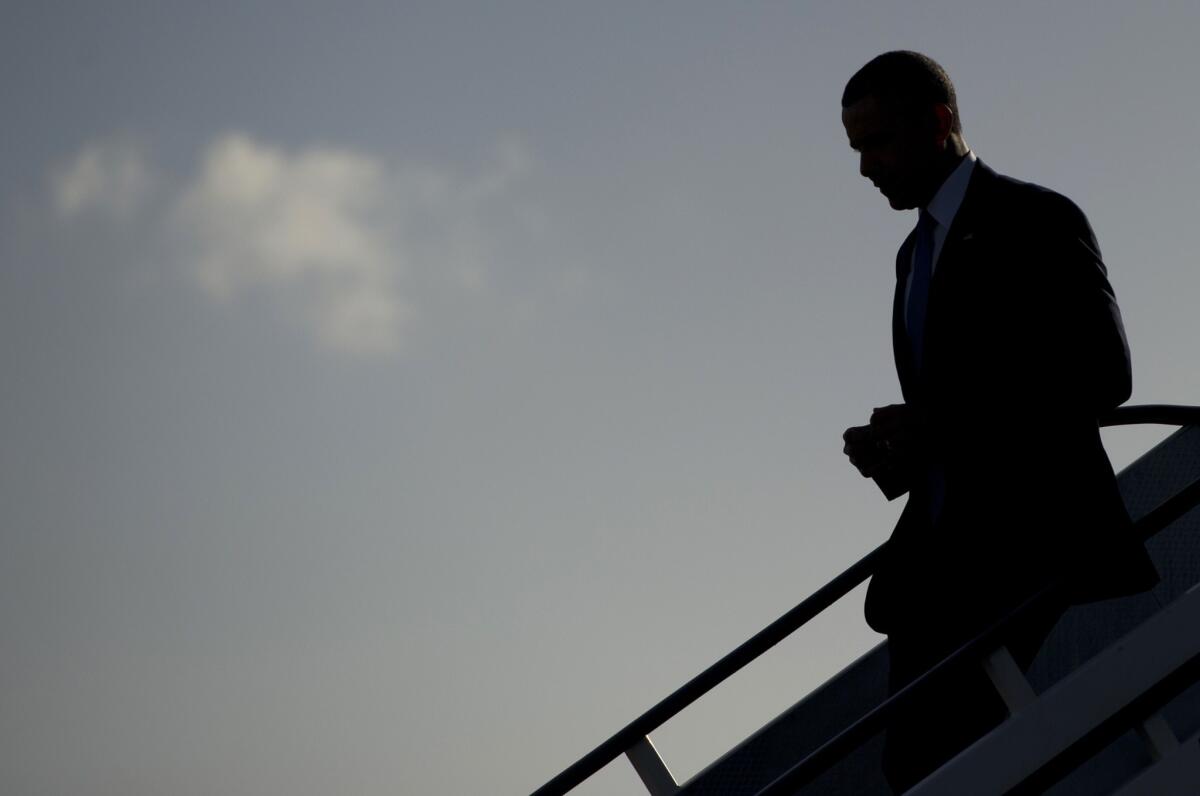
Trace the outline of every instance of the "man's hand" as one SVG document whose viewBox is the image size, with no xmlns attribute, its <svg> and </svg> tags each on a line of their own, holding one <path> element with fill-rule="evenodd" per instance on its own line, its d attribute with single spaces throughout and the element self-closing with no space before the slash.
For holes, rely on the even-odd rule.
<svg viewBox="0 0 1200 796">
<path fill-rule="evenodd" d="M 885 470 L 889 465 L 886 450 L 874 436 L 871 426 L 849 427 L 843 434 L 844 443 L 844 452 L 849 458 L 852 465 L 856 467 L 864 477 L 874 477 Z"/>
<path fill-rule="evenodd" d="M 883 407 L 875 408 L 872 413 L 869 427 L 874 438 L 889 452 L 894 461 L 910 460 L 922 444 L 923 424 L 916 410 L 905 404 L 894 404 Z"/>
<path fill-rule="evenodd" d="M 844 452 L 864 477 L 875 478 L 890 472 L 902 473 L 909 468 L 922 443 L 922 424 L 918 413 L 908 405 L 897 404 L 873 409 L 869 425 L 849 428 L 844 434 Z"/>
</svg>

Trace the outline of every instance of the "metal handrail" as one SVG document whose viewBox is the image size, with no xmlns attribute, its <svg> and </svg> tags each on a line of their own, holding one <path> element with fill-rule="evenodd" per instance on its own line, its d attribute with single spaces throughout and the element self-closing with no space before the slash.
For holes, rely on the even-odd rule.
<svg viewBox="0 0 1200 796">
<path fill-rule="evenodd" d="M 1159 404 L 1143 405 L 1119 407 L 1101 416 L 1098 420 L 1098 424 L 1103 427 L 1139 424 L 1156 424 L 1181 426 L 1200 425 L 1200 407 L 1180 405 Z"/>
<path fill-rule="evenodd" d="M 817 615 L 867 579 L 873 572 L 876 561 L 884 549 L 885 542 L 816 592 L 654 706 L 533 793 L 533 796 L 558 796 L 572 789 L 627 750 L 637 742 Z"/>
<path fill-rule="evenodd" d="M 803 601 L 638 717 L 534 792 L 531 796 L 560 796 L 580 784 L 705 694 L 791 634 L 870 577 L 886 546 L 886 541 Z M 1200 407 L 1173 405 L 1144 405 L 1118 408 L 1098 418 L 1099 426 L 1138 424 L 1200 425 Z M 1139 521 L 1138 525 L 1148 522 L 1157 511 L 1167 508 L 1166 504 Z M 796 766 L 805 765 L 822 747 Z M 885 707 L 891 700 L 879 705 L 876 711 Z M 920 678 L 908 687 L 915 686 L 925 678 Z"/>
</svg>

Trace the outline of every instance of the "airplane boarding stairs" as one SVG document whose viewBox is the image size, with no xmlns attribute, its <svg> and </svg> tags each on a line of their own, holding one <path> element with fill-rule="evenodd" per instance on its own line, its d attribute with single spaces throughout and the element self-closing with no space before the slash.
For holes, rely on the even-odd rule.
<svg viewBox="0 0 1200 796">
<path fill-rule="evenodd" d="M 868 556 L 536 791 L 535 796 L 565 793 L 622 753 L 628 757 L 653 796 L 890 795 L 881 773 L 882 726 L 896 701 L 920 702 L 922 687 L 950 666 L 982 664 L 1010 708 L 1011 717 L 909 792 L 914 796 L 1037 793 L 1054 795 L 1200 796 L 1200 506 L 1200 408 L 1155 406 L 1117 409 L 1103 424 L 1164 423 L 1183 426 L 1119 474 L 1120 490 L 1162 577 L 1158 587 L 1146 593 L 1071 608 L 1055 628 L 1025 676 L 995 639 L 1022 609 L 982 634 L 892 700 L 886 699 L 887 643 L 877 646 L 688 781 L 677 785 L 647 734 L 869 577 L 878 550 Z"/>
</svg>

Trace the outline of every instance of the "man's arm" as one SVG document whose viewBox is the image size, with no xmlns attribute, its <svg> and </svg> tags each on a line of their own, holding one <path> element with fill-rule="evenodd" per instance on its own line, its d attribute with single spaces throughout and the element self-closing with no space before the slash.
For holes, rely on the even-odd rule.
<svg viewBox="0 0 1200 796">
<path fill-rule="evenodd" d="M 1066 197 L 1045 191 L 1031 197 L 1024 209 L 1023 234 L 1010 237 L 1008 251 L 997 267 L 1011 286 L 993 306 L 988 349 L 979 358 L 969 377 L 956 382 L 967 391 L 942 396 L 956 403 L 948 415 L 958 422 L 956 433 L 977 423 L 964 423 L 964 411 L 998 424 L 997 432 L 1008 422 L 1037 422 L 1025 413 L 1082 418 L 1101 414 L 1128 399 L 1132 385 L 1130 357 L 1121 316 L 1096 240 L 1084 213 Z"/>
<path fill-rule="evenodd" d="M 1048 276 L 1043 293 L 1043 310 L 1046 316 L 1046 331 L 1043 342 L 1047 359 L 1046 376 L 1055 393 L 1077 406 L 1085 406 L 1095 414 L 1109 410 L 1129 399 L 1132 389 L 1131 359 L 1122 319 L 1094 234 L 1083 212 L 1069 200 L 1056 196 L 1060 225 L 1046 247 Z"/>
</svg>

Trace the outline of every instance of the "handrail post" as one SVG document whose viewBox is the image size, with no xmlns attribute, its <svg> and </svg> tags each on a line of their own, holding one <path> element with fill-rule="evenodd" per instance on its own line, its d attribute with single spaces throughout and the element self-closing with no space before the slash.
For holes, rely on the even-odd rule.
<svg viewBox="0 0 1200 796">
<path fill-rule="evenodd" d="M 677 782 L 648 737 L 642 737 L 624 753 L 627 757 L 649 792 L 651 796 L 672 796 L 680 790 Z"/>
<path fill-rule="evenodd" d="M 983 662 L 983 668 L 1007 708 L 1009 715 L 1013 715 L 1036 699 L 1036 693 L 1006 646 L 1002 646 L 987 656 Z"/>
<path fill-rule="evenodd" d="M 1179 740 L 1160 711 L 1135 726 L 1135 730 L 1147 747 L 1152 759 L 1156 762 L 1161 760 L 1180 746 Z"/>
</svg>

